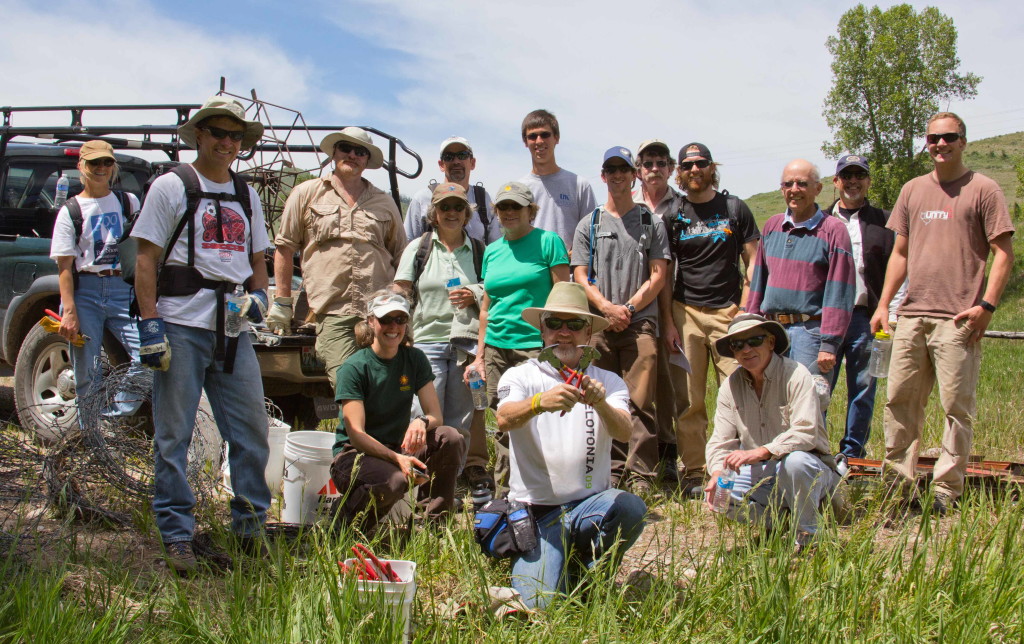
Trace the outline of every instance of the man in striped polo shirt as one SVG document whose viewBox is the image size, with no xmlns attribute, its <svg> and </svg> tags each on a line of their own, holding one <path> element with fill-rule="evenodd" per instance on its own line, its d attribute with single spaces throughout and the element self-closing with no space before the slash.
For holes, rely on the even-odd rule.
<svg viewBox="0 0 1024 644">
<path fill-rule="evenodd" d="M 822 189 L 819 170 L 808 161 L 797 159 L 788 164 L 782 174 L 781 191 L 787 205 L 786 212 L 772 216 L 765 224 L 757 254 L 747 307 L 748 311 L 781 323 L 786 329 L 790 340 L 789 357 L 804 365 L 816 376 L 830 372 L 835 367 L 836 357 L 851 319 L 855 293 L 855 273 L 850 237 L 845 225 L 836 218 L 824 215 L 815 202 Z"/>
</svg>

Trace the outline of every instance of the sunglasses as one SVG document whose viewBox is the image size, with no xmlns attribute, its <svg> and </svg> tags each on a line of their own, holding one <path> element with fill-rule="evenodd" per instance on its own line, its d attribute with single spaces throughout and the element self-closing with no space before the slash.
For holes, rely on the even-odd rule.
<svg viewBox="0 0 1024 644">
<path fill-rule="evenodd" d="M 861 171 L 854 171 L 852 172 L 842 172 L 838 175 L 841 180 L 861 180 L 866 179 L 870 176 L 867 172 Z"/>
<path fill-rule="evenodd" d="M 453 203 L 444 203 L 438 204 L 437 209 L 445 213 L 453 211 L 460 212 L 464 211 L 466 207 L 466 203 L 460 201 Z"/>
<path fill-rule="evenodd" d="M 441 155 L 441 160 L 444 162 L 451 162 L 457 159 L 464 161 L 472 158 L 472 153 L 466 150 L 458 152 L 446 152 Z"/>
<path fill-rule="evenodd" d="M 517 211 L 522 209 L 526 207 L 515 202 L 509 201 L 504 201 L 495 205 L 496 209 L 500 211 L 505 212 Z"/>
<path fill-rule="evenodd" d="M 708 167 L 712 162 L 706 159 L 702 159 L 695 161 L 684 161 L 680 162 L 679 166 L 682 170 L 686 171 L 690 171 L 695 164 L 698 169 L 704 169 Z"/>
<path fill-rule="evenodd" d="M 957 142 L 961 136 L 958 132 L 950 132 L 948 133 L 934 133 L 926 135 L 926 140 L 928 144 L 933 145 L 938 144 L 940 140 L 950 143 Z"/>
<path fill-rule="evenodd" d="M 115 160 L 110 158 L 102 158 L 98 159 L 91 159 L 86 161 L 87 166 L 94 168 L 97 167 L 111 167 L 115 165 Z"/>
<path fill-rule="evenodd" d="M 549 131 L 543 131 L 537 132 L 530 133 L 526 135 L 526 139 L 530 141 L 534 141 L 538 139 L 546 140 L 552 137 L 553 133 Z"/>
<path fill-rule="evenodd" d="M 381 326 L 400 325 L 404 325 L 408 323 L 409 317 L 403 314 L 397 315 L 390 315 L 383 317 L 377 319 Z"/>
<path fill-rule="evenodd" d="M 559 330 L 565 325 L 570 331 L 578 331 L 582 330 L 588 326 L 588 321 L 581 318 L 576 318 L 565 320 L 560 318 L 550 317 L 544 320 L 544 323 L 547 328 L 553 330 Z"/>
<path fill-rule="evenodd" d="M 735 339 L 729 340 L 728 345 L 733 352 L 741 351 L 745 346 L 750 346 L 751 348 L 755 348 L 759 347 L 763 344 L 767 337 L 766 335 L 758 335 L 743 339 Z"/>
<path fill-rule="evenodd" d="M 602 166 L 602 172 L 609 175 L 617 173 L 621 173 L 625 174 L 634 172 L 634 168 L 632 166 L 624 164 L 615 164 L 615 165 Z"/>
<path fill-rule="evenodd" d="M 652 170 L 655 166 L 660 169 L 664 169 L 670 165 L 669 161 L 663 159 L 656 161 L 646 161 L 642 163 L 642 167 L 647 170 Z"/>
<path fill-rule="evenodd" d="M 784 188 L 791 188 L 795 186 L 802 188 L 806 188 L 811 184 L 807 181 L 803 180 L 792 180 L 790 181 L 784 181 L 779 184 Z"/>
<path fill-rule="evenodd" d="M 217 140 L 222 140 L 229 137 L 231 141 L 240 142 L 243 138 L 245 134 L 245 130 L 228 130 L 213 126 L 203 126 L 196 129 L 204 130 Z"/>
<path fill-rule="evenodd" d="M 335 145 L 335 149 L 343 154 L 349 154 L 351 153 L 358 157 L 365 157 L 369 156 L 369 150 L 360 146 L 354 146 L 347 143 L 340 142 Z"/>
</svg>

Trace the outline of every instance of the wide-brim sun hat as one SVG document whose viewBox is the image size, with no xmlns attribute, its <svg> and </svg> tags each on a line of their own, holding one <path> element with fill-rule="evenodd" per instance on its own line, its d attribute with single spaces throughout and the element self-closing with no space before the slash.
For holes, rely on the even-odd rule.
<svg viewBox="0 0 1024 644">
<path fill-rule="evenodd" d="M 197 148 L 196 142 L 197 124 L 210 117 L 223 116 L 232 118 L 242 123 L 245 127 L 244 135 L 241 144 L 241 149 L 250 149 L 263 137 L 264 125 L 258 121 L 251 121 L 246 119 L 245 109 L 239 101 L 221 96 L 215 96 L 208 99 L 201 108 L 192 115 L 187 122 L 178 128 L 178 134 L 181 140 L 193 149 Z"/>
<path fill-rule="evenodd" d="M 541 329 L 541 318 L 544 313 L 560 313 L 577 315 L 591 321 L 592 332 L 597 333 L 608 327 L 609 323 L 605 318 L 590 311 L 586 291 L 582 285 L 574 282 L 559 282 L 554 284 L 549 294 L 544 307 L 529 307 L 523 310 L 521 315 L 524 320 L 536 328 Z"/>
<path fill-rule="evenodd" d="M 719 354 L 725 357 L 733 358 L 734 354 L 729 345 L 729 341 L 753 329 L 763 328 L 775 337 L 774 353 L 782 355 L 789 349 L 789 338 L 783 326 L 779 323 L 755 314 L 744 314 L 735 317 L 731 322 L 726 335 L 716 340 L 715 347 Z"/>
<path fill-rule="evenodd" d="M 383 167 L 383 154 L 380 148 L 374 145 L 371 137 L 366 131 L 359 127 L 351 126 L 343 129 L 339 132 L 330 133 L 321 140 L 320 149 L 329 157 L 333 157 L 335 145 L 339 142 L 346 142 L 356 146 L 366 148 L 369 152 L 369 158 L 365 169 L 377 169 Z"/>
<path fill-rule="evenodd" d="M 99 140 L 92 140 L 83 143 L 79 150 L 79 156 L 83 161 L 87 161 L 104 158 L 110 158 L 116 160 L 113 148 L 109 143 Z"/>
</svg>

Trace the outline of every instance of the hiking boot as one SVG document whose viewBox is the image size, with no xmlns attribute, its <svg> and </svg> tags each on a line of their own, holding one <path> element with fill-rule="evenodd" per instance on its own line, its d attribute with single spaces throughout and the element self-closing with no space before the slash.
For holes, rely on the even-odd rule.
<svg viewBox="0 0 1024 644">
<path fill-rule="evenodd" d="M 677 448 L 675 444 L 665 443 L 659 444 L 659 470 L 662 480 L 667 483 L 674 484 L 679 482 L 679 474 L 677 464 Z"/>
<path fill-rule="evenodd" d="M 706 483 L 703 477 L 686 477 L 679 482 L 679 488 L 685 498 L 701 500 L 705 497 L 705 487 Z"/>
<path fill-rule="evenodd" d="M 956 500 L 948 495 L 942 494 L 936 494 L 933 501 L 932 508 L 933 514 L 938 517 L 944 517 L 956 506 Z"/>
<path fill-rule="evenodd" d="M 837 485 L 830 498 L 830 502 L 832 513 L 838 525 L 849 525 L 853 517 L 852 505 L 849 499 L 849 485 L 845 480 L 841 480 Z"/>
<path fill-rule="evenodd" d="M 468 466 L 463 470 L 463 475 L 471 492 L 483 487 L 487 487 L 492 493 L 496 490 L 496 484 L 492 475 L 484 468 L 480 466 Z"/>
<path fill-rule="evenodd" d="M 798 531 L 796 537 L 793 553 L 794 556 L 808 555 L 812 554 L 816 546 L 815 535 L 804 531 Z"/>
<path fill-rule="evenodd" d="M 263 536 L 241 536 L 237 538 L 238 547 L 238 551 L 245 556 L 256 559 L 270 559 L 270 553 Z"/>
<path fill-rule="evenodd" d="M 198 562 L 193 551 L 191 541 L 179 541 L 164 544 L 165 553 L 164 558 L 169 568 L 179 574 L 190 574 L 196 570 L 198 566 Z"/>
</svg>

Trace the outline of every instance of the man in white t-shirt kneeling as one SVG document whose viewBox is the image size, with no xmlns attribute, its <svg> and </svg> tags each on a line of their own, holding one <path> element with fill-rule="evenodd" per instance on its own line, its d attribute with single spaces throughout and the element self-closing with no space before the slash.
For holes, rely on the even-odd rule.
<svg viewBox="0 0 1024 644">
<path fill-rule="evenodd" d="M 498 383 L 497 428 L 509 434 L 511 467 L 509 499 L 527 504 L 539 529 L 539 546 L 512 559 L 512 584 L 521 594 L 530 608 L 545 608 L 556 594 L 574 586 L 580 575 L 608 554 L 614 566 L 643 531 L 646 506 L 638 496 L 610 487 L 612 439 L 627 441 L 632 427 L 627 386 L 619 376 L 591 365 L 588 346 L 592 334 L 609 326 L 606 319 L 590 312 L 585 291 L 579 283 L 561 282 L 554 285 L 544 308 L 526 307 L 521 317 L 541 331 L 543 343 L 555 356 L 554 362 L 580 373 L 568 378 L 550 362 L 533 359 L 507 370 Z"/>
</svg>

